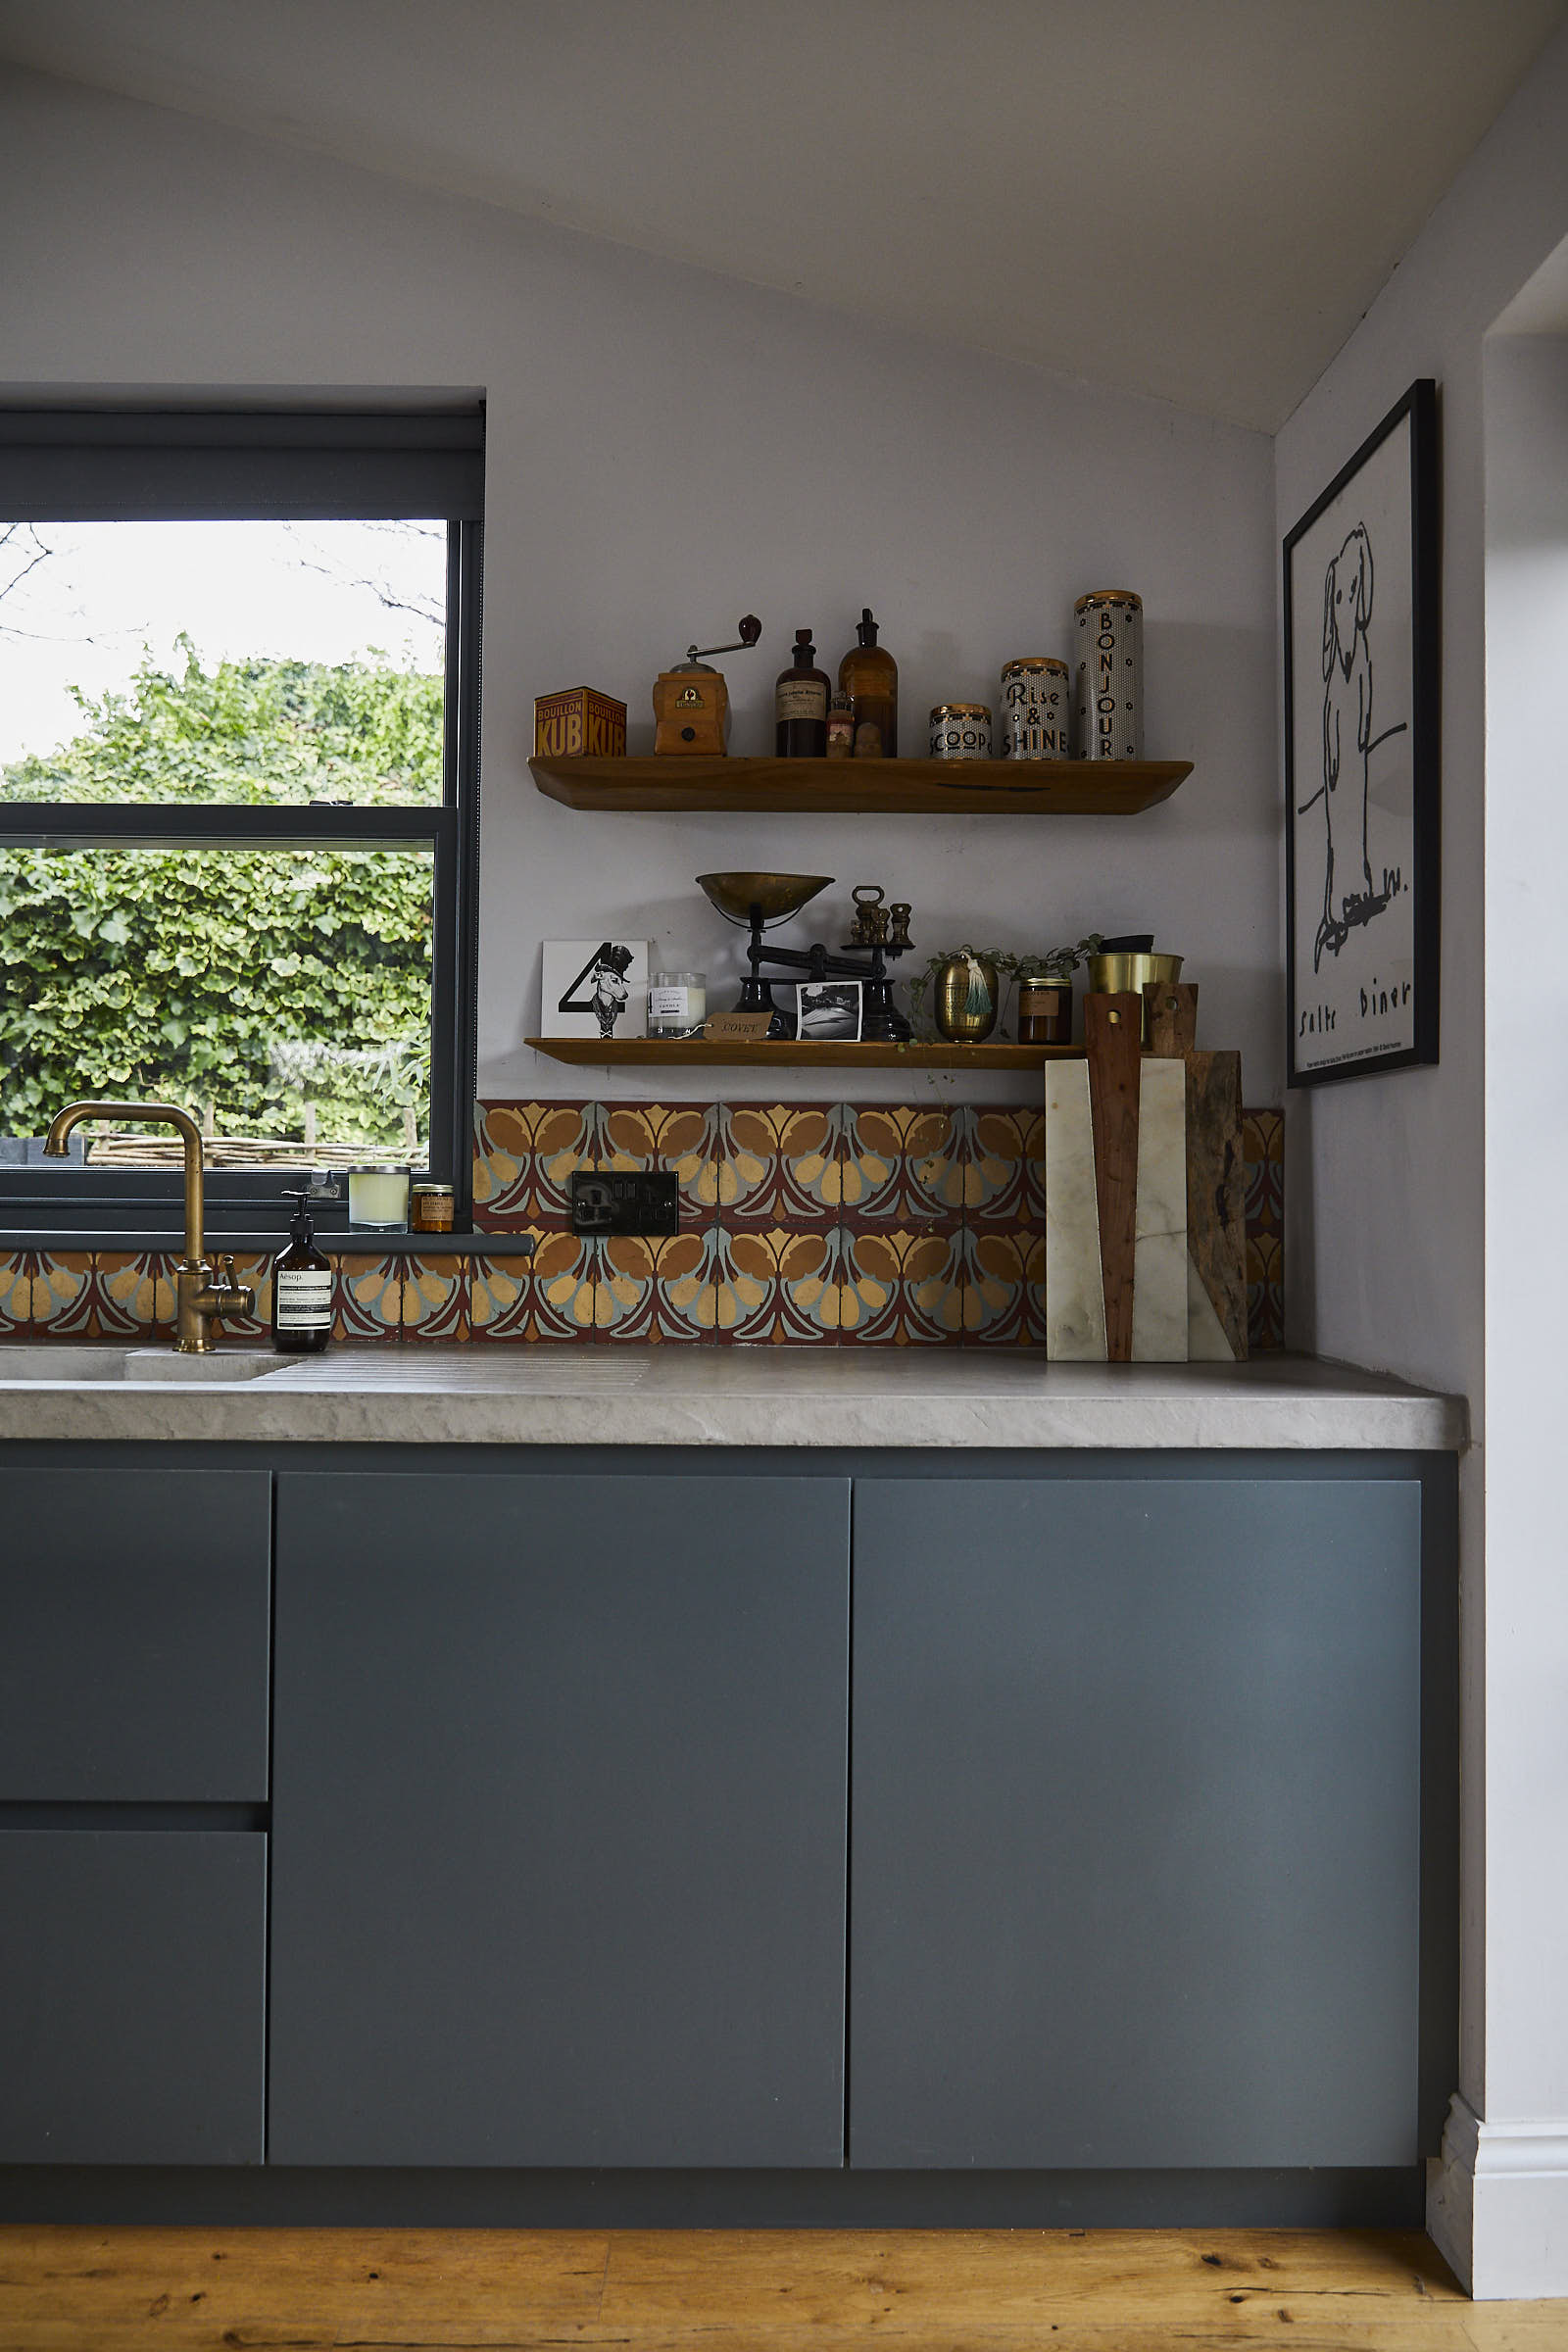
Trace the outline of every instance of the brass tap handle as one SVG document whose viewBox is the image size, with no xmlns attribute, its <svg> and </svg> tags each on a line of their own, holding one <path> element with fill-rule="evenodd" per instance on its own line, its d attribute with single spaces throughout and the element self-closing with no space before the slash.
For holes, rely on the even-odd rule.
<svg viewBox="0 0 1568 2352">
<path fill-rule="evenodd" d="M 234 1258 L 232 1253 L 222 1253 L 216 1259 L 216 1278 L 212 1286 L 218 1299 L 217 1314 L 249 1314 L 255 1310 L 255 1293 L 253 1287 L 236 1283 L 233 1276 Z"/>
</svg>

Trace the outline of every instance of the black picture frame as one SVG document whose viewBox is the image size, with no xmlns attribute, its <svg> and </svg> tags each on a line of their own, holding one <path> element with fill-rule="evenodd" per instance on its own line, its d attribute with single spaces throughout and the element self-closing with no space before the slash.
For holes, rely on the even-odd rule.
<svg viewBox="0 0 1568 2352">
<path fill-rule="evenodd" d="M 1439 1062 L 1441 842 L 1438 405 L 1435 379 L 1415 380 L 1284 539 L 1283 622 L 1287 906 L 1287 1082 L 1292 1088 Z M 1380 609 L 1377 593 L 1380 543 L 1391 594 Z M 1309 636 L 1319 656 L 1307 668 Z"/>
</svg>

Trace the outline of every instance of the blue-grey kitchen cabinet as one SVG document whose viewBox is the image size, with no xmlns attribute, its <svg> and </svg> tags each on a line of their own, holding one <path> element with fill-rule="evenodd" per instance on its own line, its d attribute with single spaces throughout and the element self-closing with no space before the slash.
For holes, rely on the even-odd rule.
<svg viewBox="0 0 1568 2352">
<path fill-rule="evenodd" d="M 855 2168 L 1363 2167 L 1417 2161 L 1420 1844 L 1421 1488 L 1412 1480 L 1188 1477 L 856 1482 L 849 2160 Z"/>
<path fill-rule="evenodd" d="M 269 1471 L 120 1466 L 0 1470 L 0 2164 L 260 2165 L 265 2132 L 266 1838 L 256 1827 L 268 1793 L 270 1490 Z"/>
<path fill-rule="evenodd" d="M 183 2166 L 260 2164 L 264 2157 L 265 1837 L 250 1833 L 68 1828 L 44 1831 L 0 1829 L 0 2163 Z"/>
<path fill-rule="evenodd" d="M 140 1467 L 5 1468 L 0 1479 L 0 1802 L 264 1802 L 268 1794 L 270 1485 L 269 1471 L 156 1467 Z"/>
<path fill-rule="evenodd" d="M 825 2167 L 843 2163 L 849 1480 L 693 1471 L 688 1476 L 285 1472 L 277 1478 L 269 2156 L 281 2166 Z"/>
</svg>

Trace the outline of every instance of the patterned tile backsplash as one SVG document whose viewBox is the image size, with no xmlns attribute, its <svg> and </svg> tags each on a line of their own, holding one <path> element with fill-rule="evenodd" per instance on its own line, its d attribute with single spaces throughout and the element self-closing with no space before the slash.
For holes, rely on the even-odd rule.
<svg viewBox="0 0 1568 2352">
<path fill-rule="evenodd" d="M 1040 1310 L 1044 1251 L 1043 1109 L 1036 1106 L 482 1102 L 475 1109 L 474 1222 L 486 1232 L 534 1234 L 534 1257 L 441 1251 L 402 1259 L 369 1248 L 335 1258 L 334 1334 L 341 1339 L 421 1341 L 922 1346 L 1043 1344 Z M 95 1340 L 172 1337 L 173 1251 L 0 1251 L 0 1336 Z M 1283 1346 L 1283 1116 L 1277 1109 L 1245 1112 L 1250 1345 L 1258 1353 Z M 679 1181 L 680 1232 L 648 1239 L 584 1239 L 570 1233 L 569 1177 L 576 1170 L 671 1170 Z M 263 1338 L 270 1326 L 270 1259 L 238 1256 L 235 1278 L 258 1289 L 255 1315 L 222 1324 L 231 1338 Z"/>
</svg>

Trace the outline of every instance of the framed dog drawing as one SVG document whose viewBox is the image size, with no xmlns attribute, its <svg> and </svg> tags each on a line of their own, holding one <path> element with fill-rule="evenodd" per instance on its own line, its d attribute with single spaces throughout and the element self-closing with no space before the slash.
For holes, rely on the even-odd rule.
<svg viewBox="0 0 1568 2352">
<path fill-rule="evenodd" d="M 1284 640 L 1289 1083 L 1302 1085 L 1439 1060 L 1439 708 L 1436 383 L 1416 381 L 1289 534 L 1284 544 Z"/>
</svg>

